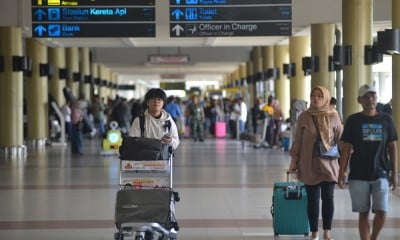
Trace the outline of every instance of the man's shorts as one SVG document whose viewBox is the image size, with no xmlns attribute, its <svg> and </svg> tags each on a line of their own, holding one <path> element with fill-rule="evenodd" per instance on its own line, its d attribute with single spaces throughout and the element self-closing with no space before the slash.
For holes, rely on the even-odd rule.
<svg viewBox="0 0 400 240">
<path fill-rule="evenodd" d="M 352 202 L 352 208 L 353 212 L 359 212 L 363 213 L 371 211 L 371 198 L 372 200 L 372 210 L 374 211 L 378 210 L 386 212 L 388 211 L 389 188 L 389 184 L 388 179 L 384 178 L 380 178 L 374 181 L 349 180 L 349 189 Z"/>
</svg>

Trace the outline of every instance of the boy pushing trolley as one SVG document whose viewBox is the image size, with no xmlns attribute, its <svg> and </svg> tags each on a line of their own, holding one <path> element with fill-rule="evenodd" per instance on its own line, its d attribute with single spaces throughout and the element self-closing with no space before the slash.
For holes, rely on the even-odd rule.
<svg viewBox="0 0 400 240">
<path fill-rule="evenodd" d="M 176 126 L 170 115 L 163 110 L 163 106 L 166 99 L 166 93 L 161 89 L 155 88 L 149 90 L 144 97 L 148 107 L 144 114 L 136 118 L 133 122 L 129 133 L 129 137 L 125 137 L 120 148 L 120 189 L 117 193 L 115 212 L 115 223 L 117 230 L 114 235 L 114 239 L 118 240 L 122 240 L 126 237 L 134 237 L 135 240 L 143 240 L 158 239 L 163 240 L 176 239 L 179 228 L 175 216 L 175 202 L 179 201 L 179 197 L 178 193 L 173 191 L 173 152 L 179 144 L 179 138 Z"/>
</svg>

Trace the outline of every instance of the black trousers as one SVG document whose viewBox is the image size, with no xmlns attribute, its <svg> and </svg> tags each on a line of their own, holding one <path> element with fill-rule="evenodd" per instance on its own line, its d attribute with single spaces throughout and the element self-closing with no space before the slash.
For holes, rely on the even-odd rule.
<svg viewBox="0 0 400 240">
<path fill-rule="evenodd" d="M 313 233 L 318 231 L 318 227 L 320 204 L 320 198 L 322 201 L 322 214 L 323 230 L 331 230 L 334 211 L 334 194 L 335 182 L 321 182 L 320 184 L 314 185 L 305 185 L 308 199 L 308 204 L 307 210 L 309 219 L 310 229 Z"/>
</svg>

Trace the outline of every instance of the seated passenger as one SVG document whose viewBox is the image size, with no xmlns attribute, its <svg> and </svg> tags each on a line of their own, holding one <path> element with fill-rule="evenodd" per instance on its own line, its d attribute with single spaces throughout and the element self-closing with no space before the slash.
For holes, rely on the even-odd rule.
<svg viewBox="0 0 400 240">
<path fill-rule="evenodd" d="M 145 120 L 144 123 L 144 137 L 149 138 L 161 139 L 164 144 L 168 144 L 170 146 L 175 150 L 178 146 L 180 142 L 178 133 L 176 125 L 171 116 L 163 108 L 166 98 L 166 94 L 163 89 L 157 88 L 152 88 L 147 92 L 145 96 L 145 100 L 147 107 L 144 113 Z M 140 119 L 138 116 L 133 122 L 130 129 L 129 136 L 136 137 L 140 137 L 141 135 Z"/>
</svg>

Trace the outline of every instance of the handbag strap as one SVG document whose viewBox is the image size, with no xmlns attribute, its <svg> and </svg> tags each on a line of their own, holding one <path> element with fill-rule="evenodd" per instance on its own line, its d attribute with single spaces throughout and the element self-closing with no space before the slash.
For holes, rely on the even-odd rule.
<svg viewBox="0 0 400 240">
<path fill-rule="evenodd" d="M 322 139 L 321 136 L 320 132 L 315 119 L 313 115 L 312 118 L 312 119 L 316 129 L 319 139 Z"/>
</svg>

